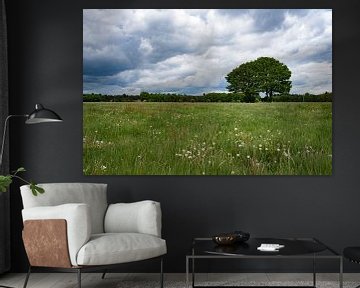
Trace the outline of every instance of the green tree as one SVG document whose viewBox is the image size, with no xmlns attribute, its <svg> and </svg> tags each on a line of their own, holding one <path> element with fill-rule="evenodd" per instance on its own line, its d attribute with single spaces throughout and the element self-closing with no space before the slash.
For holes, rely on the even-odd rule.
<svg viewBox="0 0 360 288">
<path fill-rule="evenodd" d="M 272 98 L 275 94 L 280 94 L 289 93 L 291 86 L 291 81 L 289 80 L 291 76 L 291 72 L 286 65 L 271 57 L 260 57 L 253 61 L 244 63 L 234 69 L 225 77 L 229 84 L 226 88 L 231 92 L 236 92 L 234 93 L 242 92 L 246 95 L 251 95 L 258 94 L 261 92 L 265 93 L 271 102 Z"/>
</svg>

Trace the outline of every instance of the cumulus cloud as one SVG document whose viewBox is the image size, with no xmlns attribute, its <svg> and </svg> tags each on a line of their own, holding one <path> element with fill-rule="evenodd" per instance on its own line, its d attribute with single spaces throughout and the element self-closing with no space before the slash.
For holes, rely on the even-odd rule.
<svg viewBox="0 0 360 288">
<path fill-rule="evenodd" d="M 172 92 L 199 95 L 203 93 L 217 91 L 226 91 L 225 76 L 233 69 L 243 63 L 264 56 L 273 57 L 286 64 L 292 72 L 293 93 L 319 93 L 332 90 L 332 10 L 322 9 L 288 10 L 282 9 L 256 10 L 238 9 L 219 10 L 203 9 L 196 10 L 186 9 L 153 10 L 149 9 L 84 9 L 83 14 L 83 93 L 124 94 L 137 94 L 142 91 L 157 92 Z"/>
</svg>

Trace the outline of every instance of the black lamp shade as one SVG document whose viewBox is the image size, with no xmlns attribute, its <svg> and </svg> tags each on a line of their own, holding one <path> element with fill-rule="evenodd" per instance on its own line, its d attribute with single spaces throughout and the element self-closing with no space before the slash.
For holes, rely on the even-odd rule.
<svg viewBox="0 0 360 288">
<path fill-rule="evenodd" d="M 61 122 L 63 121 L 61 117 L 58 114 L 51 110 L 43 107 L 44 106 L 40 104 L 36 104 L 35 106 L 35 110 L 29 114 L 26 121 L 24 122 L 27 124 L 34 124 L 50 122 Z"/>
</svg>

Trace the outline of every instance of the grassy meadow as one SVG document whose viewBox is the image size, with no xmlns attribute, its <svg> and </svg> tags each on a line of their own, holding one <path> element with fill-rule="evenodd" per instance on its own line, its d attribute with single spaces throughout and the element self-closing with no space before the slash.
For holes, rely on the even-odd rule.
<svg viewBox="0 0 360 288">
<path fill-rule="evenodd" d="M 98 102 L 96 103 L 83 103 L 83 170 L 85 175 L 332 175 L 332 103 L 185 103 L 123 102 Z"/>
</svg>

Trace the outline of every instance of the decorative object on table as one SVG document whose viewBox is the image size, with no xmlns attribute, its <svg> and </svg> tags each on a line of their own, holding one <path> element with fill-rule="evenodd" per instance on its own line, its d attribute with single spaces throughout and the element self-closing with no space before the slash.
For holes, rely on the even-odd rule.
<svg viewBox="0 0 360 288">
<path fill-rule="evenodd" d="M 350 261 L 354 263 L 360 264 L 360 247 L 358 246 L 354 246 L 356 247 L 348 247 L 344 248 L 343 252 L 343 256 L 349 260 Z"/>
<path fill-rule="evenodd" d="M 278 252 L 279 250 L 280 249 L 285 247 L 284 245 L 268 243 L 262 243 L 258 248 L 257 246 L 257 250 L 267 252 Z"/>
<path fill-rule="evenodd" d="M 231 245 L 236 243 L 243 242 L 247 241 L 250 237 L 250 234 L 246 232 L 240 231 L 232 231 L 234 232 L 225 233 L 221 233 L 212 237 L 213 240 L 216 244 L 221 245 Z"/>
<path fill-rule="evenodd" d="M 107 185 L 96 183 L 51 183 L 49 184 L 38 184 L 47 192 L 40 197 L 31 197 L 29 185 L 20 186 L 24 208 L 22 214 L 24 223 L 23 238 L 25 248 L 30 265 L 26 279 L 23 287 L 26 288 L 30 273 L 45 267 L 60 272 L 77 272 L 78 280 L 77 288 L 81 288 L 81 272 L 119 268 L 114 265 L 150 259 L 158 258 L 160 263 L 160 287 L 163 287 L 163 263 L 162 258 L 167 252 L 166 241 L 161 238 L 161 210 L 160 203 L 148 200 L 132 203 L 107 204 Z"/>
<path fill-rule="evenodd" d="M 248 240 L 249 240 L 250 236 L 250 233 L 238 230 L 239 231 L 235 231 L 232 233 L 236 234 L 237 238 L 236 242 L 244 242 Z"/>
<path fill-rule="evenodd" d="M 236 234 L 232 233 L 222 233 L 217 235 L 216 235 L 212 237 L 213 240 L 216 244 L 221 245 L 231 245 L 235 243 L 236 241 Z"/>
<path fill-rule="evenodd" d="M 44 108 L 44 106 L 40 104 L 35 104 L 35 110 L 29 114 L 11 115 L 7 116 L 5 120 L 3 134 L 2 143 L 0 153 L 0 167 L 1 167 L 6 140 L 7 130 L 8 123 L 11 118 L 20 117 L 27 118 L 25 122 L 27 124 L 35 124 L 51 122 L 63 122 L 62 118 L 56 113 L 50 109 Z M 16 178 L 20 180 L 29 185 L 33 195 L 37 196 L 38 193 L 42 193 L 44 192 L 43 188 L 39 187 L 32 181 L 28 181 L 18 175 L 18 173 L 26 171 L 22 166 L 15 171 L 7 175 L 0 175 L 0 192 L 6 192 L 8 187 L 12 183 L 12 179 Z"/>
</svg>

